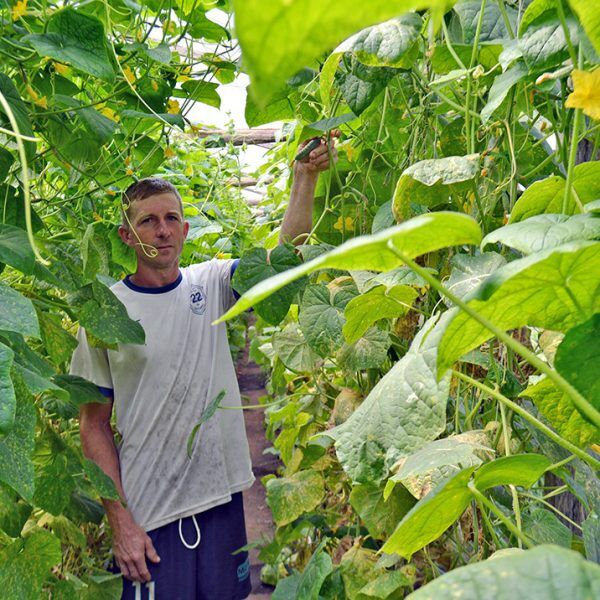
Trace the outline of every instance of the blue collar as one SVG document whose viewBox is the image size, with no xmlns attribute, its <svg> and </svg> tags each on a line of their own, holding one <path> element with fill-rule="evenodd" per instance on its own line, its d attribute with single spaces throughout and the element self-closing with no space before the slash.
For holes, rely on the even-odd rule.
<svg viewBox="0 0 600 600">
<path fill-rule="evenodd" d="M 130 289 L 136 292 L 150 294 L 159 294 L 171 291 L 172 290 L 179 286 L 183 278 L 181 271 L 179 271 L 178 277 L 172 282 L 166 285 L 158 287 L 145 287 L 137 285 L 131 281 L 129 274 L 123 279 L 123 283 Z"/>
</svg>

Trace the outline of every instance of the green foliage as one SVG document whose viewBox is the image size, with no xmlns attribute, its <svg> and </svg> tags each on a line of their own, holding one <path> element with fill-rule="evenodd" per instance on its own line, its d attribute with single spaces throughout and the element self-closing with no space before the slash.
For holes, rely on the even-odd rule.
<svg viewBox="0 0 600 600">
<path fill-rule="evenodd" d="M 131 320 L 108 286 L 137 268 L 134 252 L 119 240 L 120 191 L 135 179 L 159 173 L 179 187 L 190 228 L 181 263 L 241 256 L 234 284 L 244 295 L 224 320 L 255 306 L 250 354 L 269 370 L 266 431 L 284 465 L 265 485 L 278 529 L 261 553 L 277 586 L 273 598 L 386 599 L 405 597 L 418 581 L 417 597 L 549 596 L 558 588 L 577 598 L 597 584 L 596 567 L 564 549 L 548 546 L 486 560 L 495 550 L 550 543 L 576 548 L 597 562 L 598 518 L 597 391 L 598 201 L 597 122 L 564 107 L 573 87 L 572 68 L 590 72 L 597 66 L 599 20 L 592 3 L 573 0 L 517 2 L 481 1 L 319 2 L 315 0 L 215 3 L 223 22 L 235 22 L 237 38 L 207 15 L 208 3 L 175 3 L 1 4 L 0 45 L 0 418 L 0 579 L 11 598 L 119 598 L 121 578 L 101 571 L 110 539 L 86 549 L 104 515 L 98 497 L 118 498 L 113 483 L 80 453 L 75 419 L 82 403 L 106 401 L 92 383 L 66 375 L 78 325 L 85 326 L 90 342 L 102 348 L 144 343 L 143 328 Z M 257 209 L 249 208 L 239 189 L 229 184 L 240 178 L 240 151 L 215 133 L 203 141 L 189 119 L 195 102 L 220 107 L 219 84 L 234 82 L 242 65 L 251 78 L 246 114 L 249 126 L 287 120 L 257 177 L 274 177 Z M 340 128 L 338 165 L 319 176 L 313 230 L 300 249 L 276 245 L 288 193 L 288 167 L 301 141 Z M 539 478 L 550 464 L 564 486 L 582 502 L 589 518 L 571 534 L 550 510 L 554 494 Z M 243 324 L 233 322 L 232 346 L 243 346 Z M 200 420 L 212 417 L 221 401 L 216 397 Z M 36 260 L 31 240 L 46 263 Z"/>
<path fill-rule="evenodd" d="M 537 600 L 541 600 L 558 589 L 564 590 L 571 598 L 579 600 L 595 596 L 600 590 L 600 568 L 595 564 L 585 560 L 577 552 L 549 545 L 545 545 L 525 552 L 516 550 L 495 556 L 483 562 L 463 567 L 436 580 L 409 596 L 411 600 L 432 600 L 439 597 L 477 600 L 492 595 L 499 600 L 514 598 L 516 594 Z"/>
</svg>

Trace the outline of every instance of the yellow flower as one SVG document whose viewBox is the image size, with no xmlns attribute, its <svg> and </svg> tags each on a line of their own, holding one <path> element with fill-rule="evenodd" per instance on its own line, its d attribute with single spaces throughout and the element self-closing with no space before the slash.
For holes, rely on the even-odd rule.
<svg viewBox="0 0 600 600">
<path fill-rule="evenodd" d="M 70 75 L 71 71 L 71 70 L 68 66 L 61 63 L 55 62 L 53 62 L 55 71 L 61 75 L 65 76 Z"/>
<path fill-rule="evenodd" d="M 135 75 L 129 66 L 126 65 L 123 69 L 123 73 L 126 79 L 131 83 L 135 82 L 136 78 Z"/>
<path fill-rule="evenodd" d="M 188 165 L 185 170 L 184 173 L 187 177 L 191 177 L 194 175 L 194 171 L 192 165 Z"/>
<path fill-rule="evenodd" d="M 347 157 L 350 162 L 353 162 L 356 156 L 357 152 L 356 148 L 355 147 L 351 145 L 347 145 L 344 149 L 345 149 Z"/>
<path fill-rule="evenodd" d="M 345 230 L 353 230 L 354 222 L 354 221 L 351 217 L 347 216 L 343 222 L 342 220 L 342 216 L 340 216 L 335 224 L 333 225 L 334 229 L 341 231 L 345 228 Z"/>
<path fill-rule="evenodd" d="M 176 156 L 176 154 L 171 147 L 166 147 L 164 150 L 164 157 L 168 159 L 168 158 L 172 158 Z"/>
<path fill-rule="evenodd" d="M 26 14 L 27 10 L 27 6 L 28 0 L 18 0 L 18 2 L 13 6 L 12 11 L 12 20 L 17 21 L 21 17 Z"/>
<path fill-rule="evenodd" d="M 573 71 L 572 76 L 574 91 L 568 97 L 565 103 L 565 107 L 582 109 L 585 114 L 596 120 L 600 120 L 600 67 L 591 72 L 578 70 Z"/>
<path fill-rule="evenodd" d="M 169 99 L 167 103 L 167 112 L 170 114 L 179 114 L 180 110 L 180 106 L 177 100 L 173 99 Z"/>
<path fill-rule="evenodd" d="M 132 176 L 134 173 L 134 171 L 130 168 L 129 167 L 126 171 L 126 175 L 128 176 Z"/>
<path fill-rule="evenodd" d="M 115 111 L 112 108 L 108 107 L 104 107 L 100 109 L 100 112 L 105 116 L 113 121 L 118 122 L 119 118 Z"/>
<path fill-rule="evenodd" d="M 28 84 L 26 87 L 26 91 L 36 105 L 46 109 L 47 107 L 47 100 L 45 96 L 40 97 L 38 93 Z"/>
</svg>

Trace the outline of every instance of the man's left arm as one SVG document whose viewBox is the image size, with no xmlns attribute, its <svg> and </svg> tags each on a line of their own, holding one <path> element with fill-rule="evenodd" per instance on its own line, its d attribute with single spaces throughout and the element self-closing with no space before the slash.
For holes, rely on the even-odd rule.
<svg viewBox="0 0 600 600">
<path fill-rule="evenodd" d="M 279 243 L 291 242 L 297 245 L 305 242 L 312 228 L 312 222 L 314 197 L 317 181 L 320 173 L 328 169 L 331 162 L 335 163 L 337 159 L 337 153 L 334 140 L 339 134 L 336 130 L 329 135 L 327 144 L 323 141 L 320 146 L 311 152 L 305 160 L 294 162 L 294 174 L 289 203 L 284 216 L 280 232 Z"/>
</svg>

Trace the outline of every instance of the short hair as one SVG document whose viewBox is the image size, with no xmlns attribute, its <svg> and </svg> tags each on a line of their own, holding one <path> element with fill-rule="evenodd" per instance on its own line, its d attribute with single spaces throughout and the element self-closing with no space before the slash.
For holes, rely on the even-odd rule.
<svg viewBox="0 0 600 600">
<path fill-rule="evenodd" d="M 180 210 L 183 217 L 183 205 L 181 197 L 176 187 L 170 182 L 158 177 L 148 177 L 137 181 L 132 184 L 123 192 L 121 205 L 122 225 L 127 228 L 131 221 L 131 208 L 134 202 L 141 201 L 156 194 L 169 193 L 173 194 L 179 202 Z"/>
</svg>

